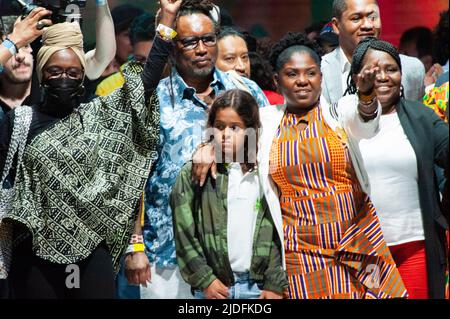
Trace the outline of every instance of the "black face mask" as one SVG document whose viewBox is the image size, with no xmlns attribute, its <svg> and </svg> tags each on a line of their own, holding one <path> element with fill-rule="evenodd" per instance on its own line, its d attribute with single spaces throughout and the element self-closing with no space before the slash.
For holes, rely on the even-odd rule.
<svg viewBox="0 0 450 319">
<path fill-rule="evenodd" d="M 70 114 L 73 110 L 79 106 L 80 102 L 80 97 L 84 94 L 83 79 L 71 79 L 66 77 L 64 78 L 60 78 L 50 79 L 43 82 L 43 89 L 44 93 L 43 98 L 43 102 L 41 105 L 41 111 L 50 115 L 57 117 L 64 117 Z"/>
</svg>

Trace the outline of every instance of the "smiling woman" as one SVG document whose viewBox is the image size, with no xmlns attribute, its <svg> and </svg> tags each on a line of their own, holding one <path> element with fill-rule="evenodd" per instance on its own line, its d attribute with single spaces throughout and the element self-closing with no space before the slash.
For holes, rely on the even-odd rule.
<svg viewBox="0 0 450 319">
<path fill-rule="evenodd" d="M 368 196 L 369 187 L 366 174 L 361 164 L 360 155 L 356 146 L 360 139 L 372 136 L 376 131 L 380 112 L 375 98 L 365 103 L 356 96 L 343 98 L 337 106 L 329 106 L 321 96 L 320 52 L 315 43 L 311 43 L 304 34 L 289 34 L 272 47 L 271 61 L 276 73 L 277 84 L 286 101 L 285 105 L 260 110 L 263 132 L 258 160 L 264 192 L 280 236 L 284 241 L 284 258 L 289 283 L 288 297 L 297 299 L 338 298 L 352 299 L 369 298 L 401 298 L 407 295 L 397 269 L 384 241 L 374 208 Z M 358 80 L 359 87 L 364 88 L 371 85 L 377 66 L 372 65 L 362 71 Z M 374 278 L 368 271 L 375 266 L 380 276 L 375 288 L 371 283 Z"/>
<path fill-rule="evenodd" d="M 448 228 L 448 214 L 445 218 L 439 206 L 439 192 L 433 166 L 434 164 L 448 170 L 449 166 L 448 125 L 437 117 L 432 110 L 428 109 L 422 104 L 404 99 L 401 85 L 402 69 L 400 57 L 395 47 L 389 43 L 372 38 L 367 38 L 360 43 L 355 51 L 351 67 L 349 93 L 356 93 L 358 85 L 354 81 L 365 66 L 376 63 L 378 68 L 373 86 L 370 91 L 376 95 L 382 107 L 379 130 L 374 137 L 360 141 L 360 148 L 372 187 L 371 197 L 379 214 L 382 231 L 400 272 L 411 299 L 444 298 L 445 276 L 448 266 L 442 259 L 445 254 L 445 232 Z"/>
</svg>

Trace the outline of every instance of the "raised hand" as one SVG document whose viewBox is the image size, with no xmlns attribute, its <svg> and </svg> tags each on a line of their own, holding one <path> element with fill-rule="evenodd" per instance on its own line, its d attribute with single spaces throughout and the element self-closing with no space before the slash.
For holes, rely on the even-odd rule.
<svg viewBox="0 0 450 319">
<path fill-rule="evenodd" d="M 160 0 L 159 2 L 161 7 L 158 11 L 157 16 L 160 17 L 160 23 L 168 27 L 173 28 L 176 17 L 179 9 L 181 5 L 182 0 Z"/>
<path fill-rule="evenodd" d="M 424 82 L 425 87 L 429 87 L 428 86 L 433 84 L 437 81 L 438 77 L 444 73 L 444 71 L 441 65 L 436 63 L 429 69 L 425 75 Z"/>
<path fill-rule="evenodd" d="M 52 12 L 42 7 L 39 7 L 32 10 L 28 16 L 23 19 L 20 17 L 16 20 L 12 34 L 8 37 L 16 44 L 17 48 L 20 48 L 27 45 L 32 42 L 37 38 L 42 35 L 44 31 L 43 27 L 52 25 L 52 21 L 49 19 L 43 19 L 43 18 L 52 14 Z"/>
<path fill-rule="evenodd" d="M 168 14 L 175 15 L 177 14 L 182 2 L 182 0 L 160 0 L 160 5 L 162 12 Z"/>
<path fill-rule="evenodd" d="M 358 91 L 364 94 L 369 94 L 372 92 L 376 78 L 377 75 L 380 70 L 379 63 L 377 59 L 373 64 L 364 66 L 361 70 L 359 74 L 354 78 L 354 80 L 358 89 Z"/>
</svg>

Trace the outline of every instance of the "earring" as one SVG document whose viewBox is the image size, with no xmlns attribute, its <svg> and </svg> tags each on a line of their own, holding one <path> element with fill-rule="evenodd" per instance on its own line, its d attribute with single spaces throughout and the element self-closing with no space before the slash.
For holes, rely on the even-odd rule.
<svg viewBox="0 0 450 319">
<path fill-rule="evenodd" d="M 400 96 L 401 98 L 405 98 L 404 90 L 404 86 L 402 84 L 400 87 Z"/>
</svg>

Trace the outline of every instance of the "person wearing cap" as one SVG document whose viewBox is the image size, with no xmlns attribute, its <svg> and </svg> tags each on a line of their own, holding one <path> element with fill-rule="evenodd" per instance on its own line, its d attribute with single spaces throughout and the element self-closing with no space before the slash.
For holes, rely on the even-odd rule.
<svg viewBox="0 0 450 319">
<path fill-rule="evenodd" d="M 133 50 L 129 34 L 131 25 L 134 19 L 140 15 L 144 13 L 144 10 L 129 4 L 121 5 L 114 8 L 111 13 L 114 24 L 115 33 L 116 49 L 116 59 L 119 65 L 123 65 L 128 59 L 129 55 L 131 55 Z"/>
<path fill-rule="evenodd" d="M 325 54 L 331 53 L 339 44 L 339 40 L 337 34 L 333 31 L 333 27 L 331 22 L 325 25 L 320 32 L 316 40 L 318 43 L 322 48 Z"/>
<path fill-rule="evenodd" d="M 381 33 L 381 22 L 379 6 L 377 0 L 334 0 L 332 10 L 333 17 L 332 21 L 334 31 L 338 34 L 339 42 L 339 47 L 323 57 L 322 66 L 323 79 L 322 84 L 323 94 L 327 101 L 332 104 L 337 103 L 347 90 L 348 83 L 350 79 L 348 77 L 353 56 L 353 52 L 360 41 L 370 36 L 379 38 Z M 424 94 L 424 84 L 425 70 L 423 64 L 416 58 L 401 55 L 403 71 L 402 76 L 402 83 L 404 94 L 407 99 L 421 101 Z"/>
</svg>

